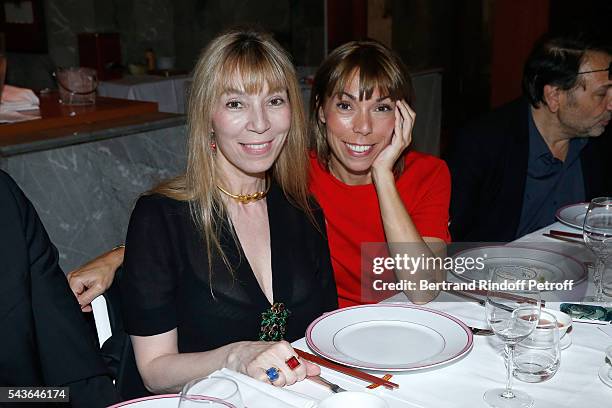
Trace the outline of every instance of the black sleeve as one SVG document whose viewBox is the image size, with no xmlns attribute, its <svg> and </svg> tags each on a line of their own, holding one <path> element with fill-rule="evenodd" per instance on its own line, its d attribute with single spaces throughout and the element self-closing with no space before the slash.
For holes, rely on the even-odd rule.
<svg viewBox="0 0 612 408">
<path fill-rule="evenodd" d="M 481 188 L 488 169 L 484 161 L 489 154 L 481 151 L 483 144 L 480 137 L 468 129 L 464 129 L 454 136 L 447 162 L 451 175 L 450 223 L 449 228 L 453 242 L 462 241 L 469 235 L 470 229 L 478 215 L 477 198 L 481 196 Z"/>
<path fill-rule="evenodd" d="M 331 259 L 328 240 L 326 232 L 326 224 L 322 210 L 318 209 L 314 212 L 315 219 L 321 234 L 319 249 L 319 272 L 322 285 L 322 295 L 324 302 L 324 306 L 327 311 L 331 311 L 338 308 L 338 297 Z"/>
<path fill-rule="evenodd" d="M 159 196 L 142 196 L 137 202 L 131 216 L 127 234 L 123 276 L 120 283 L 122 309 L 125 328 L 130 335 L 147 336 L 164 333 L 177 327 L 176 308 L 176 266 L 172 260 L 178 258 L 172 254 L 171 230 L 175 227 L 170 225 L 177 217 L 171 204 L 172 200 Z"/>
<path fill-rule="evenodd" d="M 73 406 L 93 406 L 98 402 L 100 406 L 115 403 L 118 399 L 107 370 L 97 348 L 93 334 L 85 320 L 77 301 L 70 289 L 64 274 L 58 264 L 58 252 L 51 242 L 32 204 L 9 176 L 0 171 L 0 194 L 2 200 L 13 200 L 15 212 L 1 213 L 0 217 L 13 217 L 8 226 L 4 223 L 0 222 L 6 229 L 12 229 L 15 233 L 11 241 L 2 243 L 15 248 L 15 253 L 20 254 L 20 248 L 25 248 L 27 260 L 16 259 L 15 263 L 24 261 L 29 273 L 30 285 L 30 298 L 34 333 L 44 383 L 49 386 L 70 386 L 71 399 L 83 401 L 83 404 L 73 404 Z M 95 383 L 95 390 L 89 386 Z M 95 395 L 96 401 L 92 400 Z"/>
</svg>

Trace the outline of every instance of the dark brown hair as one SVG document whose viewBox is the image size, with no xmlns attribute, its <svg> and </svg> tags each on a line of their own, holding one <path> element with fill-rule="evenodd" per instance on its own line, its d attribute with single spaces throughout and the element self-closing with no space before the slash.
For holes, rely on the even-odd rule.
<svg viewBox="0 0 612 408">
<path fill-rule="evenodd" d="M 359 100 L 369 99 L 377 88 L 380 94 L 389 95 L 392 101 L 403 100 L 412 105 L 413 91 L 410 76 L 406 67 L 396 53 L 379 42 L 371 40 L 349 42 L 333 50 L 320 66 L 315 75 L 310 102 L 310 114 L 311 148 L 316 151 L 318 162 L 327 167 L 330 155 L 330 151 L 326 135 L 326 126 L 320 119 L 318 114 L 328 99 L 343 92 L 346 86 L 357 72 L 359 73 Z M 394 173 L 397 177 L 403 172 L 405 151 L 397 160 L 394 167 Z"/>
<path fill-rule="evenodd" d="M 546 34 L 537 41 L 524 66 L 522 84 L 523 93 L 533 107 L 537 108 L 546 103 L 544 99 L 544 85 L 556 86 L 565 91 L 571 90 L 577 86 L 584 86 L 584 81 L 578 74 L 583 63 L 586 51 L 599 52 L 610 54 L 612 50 L 609 44 L 591 35 L 584 33 L 574 33 L 570 34 Z"/>
</svg>

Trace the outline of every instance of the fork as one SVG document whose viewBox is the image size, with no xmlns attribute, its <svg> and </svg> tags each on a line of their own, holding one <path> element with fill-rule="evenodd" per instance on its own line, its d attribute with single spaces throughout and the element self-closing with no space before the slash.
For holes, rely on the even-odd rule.
<svg viewBox="0 0 612 408">
<path fill-rule="evenodd" d="M 478 335 L 487 336 L 494 335 L 494 333 L 492 330 L 488 329 L 484 329 L 473 327 L 468 326 L 471 331 L 473 335 Z"/>
<path fill-rule="evenodd" d="M 347 390 L 334 383 L 331 382 L 319 375 L 315 376 L 312 376 L 306 377 L 310 380 L 314 382 L 324 386 L 328 388 L 334 393 L 344 392 L 347 391 Z"/>
</svg>

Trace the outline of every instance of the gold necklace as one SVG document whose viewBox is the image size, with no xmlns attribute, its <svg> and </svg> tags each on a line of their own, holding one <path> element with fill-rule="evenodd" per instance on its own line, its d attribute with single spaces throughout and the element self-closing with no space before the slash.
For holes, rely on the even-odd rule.
<svg viewBox="0 0 612 408">
<path fill-rule="evenodd" d="M 266 196 L 269 191 L 271 184 L 266 176 L 266 182 L 267 186 L 265 191 L 261 191 L 250 194 L 233 194 L 229 192 L 220 186 L 216 185 L 220 191 L 236 201 L 242 204 L 248 204 L 248 203 L 260 200 L 266 197 Z"/>
</svg>

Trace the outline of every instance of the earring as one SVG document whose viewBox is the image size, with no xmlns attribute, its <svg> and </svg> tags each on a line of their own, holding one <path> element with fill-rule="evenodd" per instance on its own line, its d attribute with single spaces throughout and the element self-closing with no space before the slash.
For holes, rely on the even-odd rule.
<svg viewBox="0 0 612 408">
<path fill-rule="evenodd" d="M 216 149 L 215 135 L 214 131 L 211 131 L 210 134 L 211 141 L 210 142 L 210 146 L 213 151 L 217 150 Z"/>
</svg>

